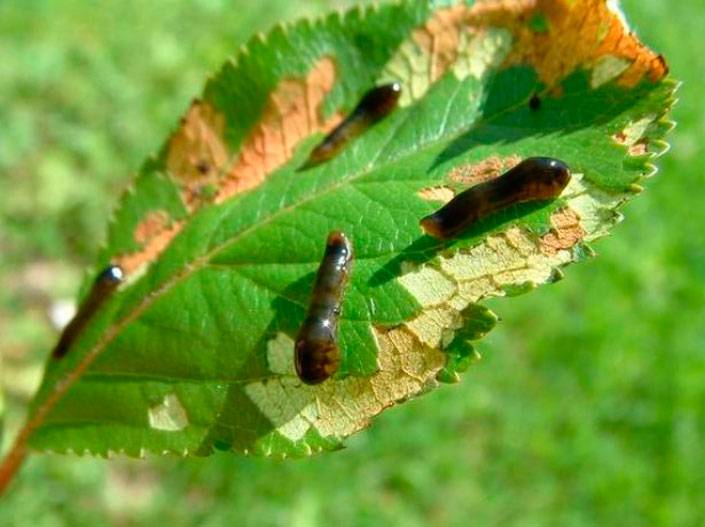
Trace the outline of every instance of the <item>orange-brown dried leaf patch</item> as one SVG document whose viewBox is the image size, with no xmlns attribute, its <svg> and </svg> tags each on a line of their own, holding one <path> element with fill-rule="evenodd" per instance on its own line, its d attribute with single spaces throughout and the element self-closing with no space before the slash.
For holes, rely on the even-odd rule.
<svg viewBox="0 0 705 527">
<path fill-rule="evenodd" d="M 126 275 L 130 275 L 143 266 L 155 260 L 164 250 L 183 227 L 183 221 L 174 222 L 165 211 L 152 211 L 136 226 L 134 233 L 134 239 L 142 248 L 135 252 L 119 256 L 114 260 L 116 264 L 121 266 Z"/>
<path fill-rule="evenodd" d="M 627 135 L 624 131 L 620 131 L 613 135 L 613 138 L 617 143 L 622 144 L 626 144 L 628 139 Z"/>
<path fill-rule="evenodd" d="M 565 206 L 551 215 L 551 230 L 540 239 L 540 246 L 543 253 L 549 255 L 555 255 L 558 251 L 572 248 L 584 238 L 586 233 L 580 223 L 580 219 L 576 212 Z"/>
<path fill-rule="evenodd" d="M 613 139 L 619 144 L 628 146 L 629 155 L 636 156 L 644 155 L 648 153 L 648 137 L 643 137 L 631 143 L 629 138 L 625 132 L 621 131 L 613 135 Z"/>
<path fill-rule="evenodd" d="M 505 157 L 495 156 L 491 156 L 478 163 L 461 165 L 451 170 L 449 177 L 452 181 L 467 185 L 472 185 L 480 183 L 496 178 L 504 172 L 516 166 L 523 159 L 519 156 L 515 155 Z"/>
<path fill-rule="evenodd" d="M 507 60 L 507 64 L 527 64 L 535 68 L 539 77 L 549 88 L 579 67 L 590 66 L 603 56 L 610 55 L 627 60 L 633 64 L 618 77 L 621 84 L 627 86 L 636 85 L 645 75 L 654 82 L 663 78 L 669 72 L 664 59 L 643 45 L 624 25 L 619 15 L 611 10 L 606 0 L 490 0 L 476 3 L 470 10 L 468 22 L 474 25 L 483 25 L 507 27 L 515 37 L 513 49 Z M 535 31 L 528 22 L 537 16 L 542 16 L 547 22 L 547 31 Z"/>
<path fill-rule="evenodd" d="M 149 212 L 145 218 L 136 226 L 134 233 L 134 239 L 138 244 L 143 245 L 156 236 L 162 231 L 168 228 L 171 222 L 168 213 L 162 210 Z"/>
<path fill-rule="evenodd" d="M 217 185 L 220 176 L 229 158 L 228 150 L 224 140 L 225 117 L 206 101 L 194 101 L 183 119 L 177 132 L 171 137 L 167 149 L 166 165 L 169 173 L 180 188 L 182 199 L 187 209 L 192 213 L 207 199 L 204 195 L 208 186 Z"/>
<path fill-rule="evenodd" d="M 446 71 L 456 62 L 460 48 L 461 33 L 467 26 L 465 22 L 468 15 L 468 8 L 464 5 L 460 4 L 451 7 L 437 10 L 431 18 L 420 28 L 413 30 L 412 39 L 429 55 L 429 82 L 434 82 L 441 78 Z"/>
<path fill-rule="evenodd" d="M 334 61 L 329 57 L 324 57 L 316 63 L 305 79 L 284 79 L 270 96 L 261 120 L 244 144 L 237 160 L 227 174 L 216 196 L 216 202 L 221 202 L 239 193 L 257 186 L 263 181 L 268 174 L 282 166 L 292 158 L 296 146 L 304 139 L 317 132 L 331 130 L 340 119 L 338 115 L 327 120 L 323 117 L 322 108 L 325 97 L 332 89 L 336 79 L 336 70 Z"/>
</svg>

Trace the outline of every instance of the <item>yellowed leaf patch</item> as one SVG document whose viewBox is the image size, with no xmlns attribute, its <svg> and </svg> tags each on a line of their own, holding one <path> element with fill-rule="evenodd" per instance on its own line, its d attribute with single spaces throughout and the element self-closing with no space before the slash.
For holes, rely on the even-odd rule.
<svg viewBox="0 0 705 527">
<path fill-rule="evenodd" d="M 451 188 L 444 186 L 435 186 L 422 189 L 417 194 L 423 199 L 430 201 L 435 201 L 445 203 L 449 201 L 454 197 L 455 193 Z"/>
<path fill-rule="evenodd" d="M 293 341 L 284 335 L 279 335 L 271 341 L 269 353 L 271 368 L 285 373 L 265 382 L 259 381 L 248 384 L 244 390 L 250 398 L 274 425 L 280 434 L 293 441 L 300 440 L 312 427 L 323 437 L 345 437 L 368 425 L 371 418 L 395 403 L 408 398 L 435 384 L 435 376 L 445 363 L 445 356 L 441 351 L 428 348 L 419 343 L 407 329 L 400 327 L 391 329 L 375 328 L 374 333 L 379 346 L 378 361 L 379 370 L 370 377 L 349 377 L 341 380 L 333 379 L 316 386 L 305 385 L 296 377 L 292 360 Z"/>
<path fill-rule="evenodd" d="M 578 67 L 594 67 L 592 83 L 598 85 L 616 77 L 622 85 L 631 86 L 644 77 L 657 81 L 667 74 L 668 69 L 662 57 L 649 50 L 623 25 L 621 16 L 607 0 L 481 0 L 469 7 L 463 4 L 436 10 L 430 19 L 412 32 L 386 66 L 379 81 L 403 81 L 402 106 L 422 97 L 431 85 L 452 69 L 459 78 L 470 76 L 481 78 L 488 69 L 501 65 L 526 64 L 535 68 L 540 79 L 559 97 L 554 85 Z M 337 77 L 335 59 L 326 55 L 316 63 L 305 78 L 284 78 L 271 94 L 261 119 L 237 153 L 230 152 L 224 137 L 225 117 L 206 101 L 195 101 L 168 143 L 166 159 L 167 170 L 179 187 L 185 207 L 192 214 L 205 202 L 222 202 L 261 183 L 269 174 L 290 160 L 298 144 L 311 134 L 332 129 L 341 119 L 340 114 L 324 120 L 321 109 L 326 96 L 332 89 Z M 136 232 L 135 236 L 144 247 L 137 253 L 119 258 L 131 269 L 156 258 L 178 232 L 173 222 L 166 222 L 159 233 L 152 232 L 153 218 L 145 218 L 137 229 L 149 226 L 150 236 Z M 466 184 L 482 182 L 511 167 L 512 160 L 492 157 L 476 165 L 456 168 L 450 175 L 451 180 Z M 628 143 L 632 156 L 647 152 L 647 143 L 638 140 Z M 537 19 L 543 20 L 540 28 L 530 22 Z"/>
<path fill-rule="evenodd" d="M 505 232 L 490 236 L 474 247 L 462 249 L 451 255 L 439 255 L 436 260 L 420 265 L 411 263 L 403 264 L 399 283 L 422 305 L 422 311 L 409 321 L 392 328 L 371 328 L 378 343 L 378 372 L 367 378 L 330 379 L 319 386 L 305 386 L 295 375 L 292 361 L 293 340 L 281 334 L 269 342 L 268 363 L 275 378 L 248 384 L 245 391 L 253 402 L 271 421 L 279 433 L 294 441 L 301 440 L 312 427 L 324 437 L 345 437 L 367 426 L 371 417 L 397 402 L 407 399 L 437 384 L 436 376 L 447 363 L 442 347 L 452 341 L 455 332 L 465 324 L 461 312 L 470 305 L 492 296 L 504 296 L 508 288 L 530 284 L 540 284 L 551 280 L 557 269 L 574 260 L 574 248 L 583 241 L 602 235 L 609 224 L 614 223 L 613 208 L 626 198 L 624 194 L 610 194 L 597 190 L 579 174 L 575 174 L 562 196 L 568 204 L 551 216 L 551 230 L 542 237 L 521 227 L 511 227 Z"/>
<path fill-rule="evenodd" d="M 431 84 L 440 79 L 445 72 L 454 64 L 460 51 L 460 45 L 461 33 L 465 30 L 466 7 L 460 4 L 446 9 L 439 9 L 428 21 L 423 27 L 413 31 L 412 38 L 428 56 L 428 79 Z"/>
<path fill-rule="evenodd" d="M 621 85 L 632 86 L 646 76 L 655 83 L 668 73 L 668 68 L 662 56 L 650 51 L 624 26 L 621 14 L 607 0 L 480 0 L 470 7 L 461 4 L 439 10 L 422 26 L 416 29 L 385 68 L 384 80 L 407 79 L 407 90 L 402 98 L 402 105 L 421 98 L 431 85 L 452 69 L 461 80 L 470 74 L 480 79 L 489 66 L 525 64 L 534 67 L 541 81 L 551 88 L 577 68 L 594 67 L 593 84 L 598 85 L 617 77 Z M 531 24 L 532 20 L 541 20 L 541 29 Z"/>
<path fill-rule="evenodd" d="M 651 115 L 631 123 L 622 130 L 614 135 L 613 138 L 617 143 L 626 146 L 630 156 L 635 156 L 643 155 L 648 153 L 648 139 L 645 134 L 648 128 L 655 119 L 655 115 Z"/>
<path fill-rule="evenodd" d="M 511 47 L 511 36 L 505 29 L 473 26 L 467 23 L 468 9 L 465 5 L 460 4 L 452 7 L 438 9 L 426 23 L 413 31 L 411 37 L 400 46 L 398 50 L 385 67 L 380 82 L 404 81 L 400 105 L 405 106 L 423 97 L 430 87 L 452 69 L 459 79 L 470 77 L 480 79 L 490 68 L 499 66 L 505 58 Z"/>
</svg>

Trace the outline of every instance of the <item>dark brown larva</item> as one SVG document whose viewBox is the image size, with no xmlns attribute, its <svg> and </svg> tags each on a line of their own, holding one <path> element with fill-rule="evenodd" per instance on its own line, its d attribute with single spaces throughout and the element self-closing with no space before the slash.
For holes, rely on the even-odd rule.
<svg viewBox="0 0 705 527">
<path fill-rule="evenodd" d="M 345 287 L 350 271 L 353 255 L 352 245 L 343 232 L 333 231 L 328 235 L 324 256 L 318 270 L 306 318 L 298 334 L 295 345 L 295 365 L 298 376 L 303 382 L 314 385 L 323 382 L 337 371 L 340 364 L 340 352 L 337 342 L 338 319 L 341 313 L 341 306 Z"/>
<path fill-rule="evenodd" d="M 388 115 L 396 108 L 401 92 L 401 85 L 396 82 L 373 88 L 365 94 L 352 112 L 314 148 L 302 169 L 310 168 L 329 160 L 339 153 L 345 145 L 360 135 L 370 127 Z"/>
<path fill-rule="evenodd" d="M 57 359 L 62 358 L 66 354 L 76 338 L 85 327 L 95 313 L 116 289 L 122 281 L 124 274 L 122 268 L 116 265 L 110 265 L 99 274 L 87 296 L 80 306 L 76 314 L 63 331 L 57 344 L 52 352 L 52 356 Z"/>
<path fill-rule="evenodd" d="M 460 193 L 439 210 L 421 220 L 420 224 L 427 234 L 439 239 L 452 239 L 481 219 L 514 204 L 538 200 L 546 200 L 558 197 L 571 179 L 570 168 L 560 160 L 543 157 L 535 157 L 526 159 L 498 178 L 476 185 Z"/>
</svg>

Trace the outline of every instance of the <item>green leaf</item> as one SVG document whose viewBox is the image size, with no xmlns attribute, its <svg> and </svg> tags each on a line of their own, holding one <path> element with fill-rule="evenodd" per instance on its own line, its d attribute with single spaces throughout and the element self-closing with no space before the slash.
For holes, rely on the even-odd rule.
<svg viewBox="0 0 705 527">
<path fill-rule="evenodd" d="M 4 441 L 5 427 L 5 419 L 6 407 L 3 389 L 0 386 L 0 445 L 2 445 Z M 0 361 L 0 368 L 2 365 Z"/>
<path fill-rule="evenodd" d="M 416 0 L 280 27 L 252 41 L 210 81 L 158 155 L 146 162 L 116 213 L 95 272 L 111 262 L 120 264 L 128 275 L 124 284 L 99 310 L 63 360 L 49 360 L 45 378 L 32 406 L 30 445 L 35 449 L 139 456 L 149 452 L 206 455 L 216 449 L 284 457 L 334 449 L 384 409 L 458 377 L 476 356 L 473 343 L 491 329 L 497 318 L 478 303 L 490 296 L 511 296 L 560 279 L 560 267 L 591 255 L 589 241 L 604 235 L 622 218 L 617 209 L 641 190 L 635 184 L 656 171 L 650 161 L 667 150 L 662 138 L 672 125 L 664 117 L 673 102 L 674 82 L 666 79 L 666 63 L 636 40 L 604 0 L 551 0 L 531 9 L 522 2 L 437 3 Z M 559 158 L 571 165 L 574 178 L 556 201 L 513 206 L 479 223 L 459 239 L 443 243 L 423 235 L 418 222 L 463 187 L 496 176 L 523 158 L 540 155 Z M 356 256 L 340 322 L 341 371 L 317 387 L 301 384 L 293 370 L 293 339 L 303 319 L 327 232 L 340 228 L 353 240 Z M 398 80 L 404 87 L 399 109 L 348 146 L 337 158 L 309 170 L 299 171 L 312 148 L 372 86 Z"/>
</svg>

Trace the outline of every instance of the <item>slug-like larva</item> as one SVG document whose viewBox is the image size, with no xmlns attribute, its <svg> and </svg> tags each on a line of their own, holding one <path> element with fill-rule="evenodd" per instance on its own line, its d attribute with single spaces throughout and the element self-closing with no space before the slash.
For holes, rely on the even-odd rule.
<svg viewBox="0 0 705 527">
<path fill-rule="evenodd" d="M 343 232 L 333 231 L 328 235 L 324 256 L 317 273 L 307 316 L 298 334 L 295 345 L 295 365 L 298 376 L 305 383 L 314 385 L 323 382 L 337 371 L 340 364 L 340 352 L 337 342 L 338 319 L 341 313 L 341 306 L 345 287 L 350 271 L 353 255 L 352 245 Z"/>
<path fill-rule="evenodd" d="M 345 145 L 360 135 L 370 127 L 391 113 L 397 106 L 401 92 L 401 85 L 397 82 L 373 88 L 365 94 L 352 112 L 316 146 L 301 169 L 307 169 L 329 160 L 339 153 Z"/>
<path fill-rule="evenodd" d="M 452 239 L 479 220 L 514 204 L 538 200 L 546 200 L 558 197 L 571 179 L 570 168 L 564 163 L 556 159 L 540 157 L 526 159 L 499 177 L 495 179 L 476 185 L 460 193 L 439 210 L 421 220 L 420 224 L 426 233 L 438 239 Z"/>
<path fill-rule="evenodd" d="M 89 292 L 88 295 L 80 306 L 76 314 L 64 329 L 57 344 L 52 352 L 52 356 L 58 359 L 63 357 L 68 351 L 70 347 L 77 337 L 87 324 L 95 313 L 116 289 L 122 281 L 124 274 L 122 268 L 116 265 L 110 265 L 99 274 Z"/>
</svg>

